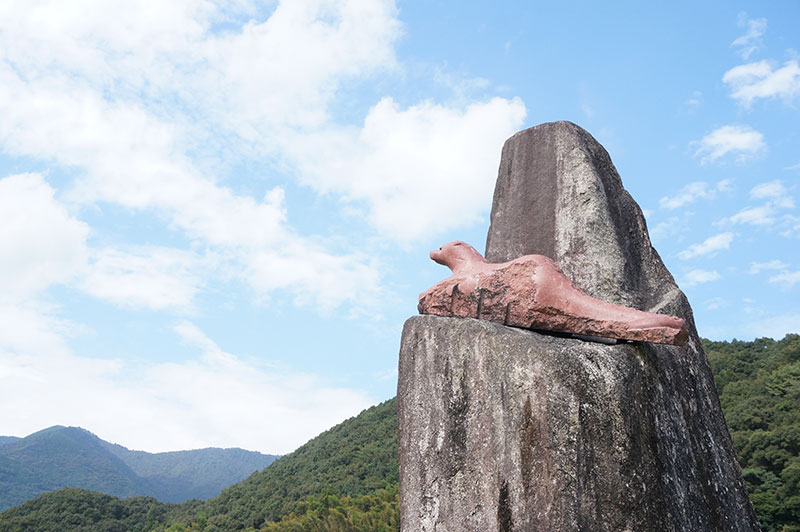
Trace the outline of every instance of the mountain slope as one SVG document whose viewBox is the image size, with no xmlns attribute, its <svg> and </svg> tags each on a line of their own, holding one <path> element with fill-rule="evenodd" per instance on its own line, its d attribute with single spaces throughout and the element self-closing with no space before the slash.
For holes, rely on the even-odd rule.
<svg viewBox="0 0 800 532">
<path fill-rule="evenodd" d="M 179 502 L 194 498 L 206 498 L 216 495 L 224 488 L 269 465 L 277 457 L 235 449 L 208 449 L 155 454 L 133 451 L 104 441 L 88 431 L 75 427 L 54 426 L 23 438 L 13 439 L 0 446 L 0 510 L 19 504 L 42 493 L 65 487 L 81 488 L 121 497 L 149 495 L 166 502 Z"/>
<path fill-rule="evenodd" d="M 790 334 L 778 342 L 768 338 L 757 339 L 752 342 L 703 342 L 713 371 L 722 406 L 737 453 L 742 472 L 764 532 L 800 532 L 800 335 Z"/>
<path fill-rule="evenodd" d="M 121 446 L 104 442 L 104 446 L 127 465 L 141 478 L 147 481 L 149 487 L 148 494 L 163 502 L 180 502 L 190 499 L 206 499 L 218 495 L 222 489 L 238 482 L 252 474 L 265 468 L 279 457 L 273 455 L 268 455 L 236 448 L 227 449 L 211 448 L 186 451 L 167 452 L 154 454 L 141 451 L 133 451 Z"/>
<path fill-rule="evenodd" d="M 44 492 L 64 487 L 79 487 L 123 497 L 144 494 L 143 488 L 136 474 L 120 459 L 107 451 L 103 446 L 100 439 L 87 431 L 78 428 L 55 426 L 6 444 L 0 447 L 0 508 L 4 509 L 21 503 Z"/>
<path fill-rule="evenodd" d="M 325 492 L 352 497 L 368 494 L 396 483 L 398 479 L 396 413 L 396 398 L 368 409 L 321 434 L 290 454 L 275 461 L 270 467 L 223 491 L 219 497 L 209 500 L 204 508 L 209 520 L 213 520 L 218 530 L 237 530 L 248 527 L 260 528 L 267 521 L 274 521 L 294 510 L 301 499 Z"/>
</svg>

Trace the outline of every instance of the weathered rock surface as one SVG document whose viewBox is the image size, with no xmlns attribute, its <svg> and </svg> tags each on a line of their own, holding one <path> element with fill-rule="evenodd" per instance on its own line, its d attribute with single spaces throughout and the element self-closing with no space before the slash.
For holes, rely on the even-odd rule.
<svg viewBox="0 0 800 532">
<path fill-rule="evenodd" d="M 403 332 L 398 392 L 401 528 L 404 532 L 505 532 L 562 531 L 619 532 L 753 531 L 758 529 L 732 450 L 714 440 L 725 427 L 707 419 L 717 402 L 703 390 L 696 371 L 675 372 L 689 362 L 681 348 L 636 344 L 608 345 L 546 335 L 480 320 L 421 316 L 408 319 Z"/>
<path fill-rule="evenodd" d="M 401 522 L 402 531 L 548 531 L 759 531 L 742 478 L 688 301 L 650 244 L 641 210 L 623 187 L 607 153 L 586 131 L 566 121 L 541 125 L 518 133 L 504 144 L 485 255 L 492 262 L 505 262 L 524 255 L 542 254 L 553 259 L 580 290 L 598 299 L 651 312 L 674 315 L 684 319 L 690 336 L 683 347 L 646 344 L 606 345 L 539 334 L 484 321 L 426 316 L 410 318 L 403 332 L 398 382 Z"/>
<path fill-rule="evenodd" d="M 449 317 L 467 317 L 493 321 L 516 327 L 675 345 L 684 345 L 688 335 L 684 320 L 673 316 L 645 312 L 596 299 L 578 290 L 551 259 L 542 255 L 528 255 L 500 264 L 490 263 L 470 245 L 460 241 L 453 241 L 430 253 L 432 260 L 451 268 L 453 274 L 419 295 L 418 309 L 420 313 Z"/>
</svg>

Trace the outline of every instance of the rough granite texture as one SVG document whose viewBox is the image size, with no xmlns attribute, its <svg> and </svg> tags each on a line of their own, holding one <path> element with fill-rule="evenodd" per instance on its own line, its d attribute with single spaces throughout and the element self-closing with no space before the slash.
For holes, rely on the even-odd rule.
<svg viewBox="0 0 800 532">
<path fill-rule="evenodd" d="M 744 485 L 707 362 L 695 328 L 691 308 L 650 243 L 641 211 L 623 187 L 606 151 L 586 132 L 568 121 L 541 125 L 518 133 L 505 143 L 493 205 L 486 257 L 492 262 L 505 262 L 526 254 L 551 256 L 581 291 L 604 301 L 684 318 L 690 335 L 684 347 L 640 343 L 610 345 L 548 335 L 465 318 L 413 317 L 406 322 L 401 343 L 398 388 L 401 530 L 405 532 L 656 531 L 759 531 Z"/>
</svg>

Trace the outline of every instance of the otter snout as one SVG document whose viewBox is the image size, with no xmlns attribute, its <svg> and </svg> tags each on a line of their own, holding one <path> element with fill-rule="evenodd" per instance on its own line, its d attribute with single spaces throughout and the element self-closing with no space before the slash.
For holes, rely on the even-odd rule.
<svg viewBox="0 0 800 532">
<path fill-rule="evenodd" d="M 432 250 L 430 253 L 430 258 L 434 261 L 440 264 L 444 265 L 444 262 L 442 250 L 441 248 L 437 250 Z"/>
</svg>

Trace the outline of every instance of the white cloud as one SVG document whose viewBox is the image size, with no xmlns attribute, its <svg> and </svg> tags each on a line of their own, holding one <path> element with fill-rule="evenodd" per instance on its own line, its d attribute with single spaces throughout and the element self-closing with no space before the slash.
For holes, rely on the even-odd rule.
<svg viewBox="0 0 800 532">
<path fill-rule="evenodd" d="M 715 310 L 726 307 L 728 306 L 728 302 L 724 298 L 718 297 L 709 298 L 705 303 L 707 310 Z"/>
<path fill-rule="evenodd" d="M 777 220 L 775 217 L 776 211 L 774 207 L 769 203 L 764 205 L 753 207 L 747 207 L 742 209 L 736 214 L 730 217 L 724 219 L 719 223 L 726 224 L 743 224 L 765 226 L 774 224 Z"/>
<path fill-rule="evenodd" d="M 792 288 L 795 284 L 800 283 L 800 271 L 784 271 L 768 278 L 770 283 L 779 284 L 783 286 L 788 289 Z"/>
<path fill-rule="evenodd" d="M 702 163 L 713 162 L 729 154 L 736 155 L 737 162 L 743 162 L 765 150 L 766 144 L 761 133 L 748 126 L 727 125 L 714 130 L 699 141 L 699 146 L 694 156 L 701 156 Z"/>
<path fill-rule="evenodd" d="M 775 180 L 770 182 L 761 183 L 753 187 L 750 192 L 750 197 L 755 199 L 770 198 L 784 198 L 789 194 L 787 189 L 780 180 Z"/>
<path fill-rule="evenodd" d="M 40 174 L 17 174 L 0 179 L 0 211 L 2 218 L 0 225 L 0 301 L 22 301 L 37 294 L 52 284 L 68 282 L 84 268 L 87 256 L 86 241 L 89 235 L 88 225 L 72 216 L 63 204 L 56 199 L 54 190 Z"/>
<path fill-rule="evenodd" d="M 0 342 L 0 416 L 5 433 L 27 434 L 51 424 L 76 425 L 89 428 L 105 439 L 148 451 L 162 451 L 217 446 L 226 447 L 237 446 L 269 453 L 287 453 L 322 431 L 373 404 L 374 399 L 358 391 L 328 385 L 316 377 L 271 364 L 242 358 L 224 351 L 192 324 L 180 323 L 174 329 L 188 344 L 198 347 L 201 357 L 182 362 L 126 363 L 119 360 L 75 356 L 63 349 L 38 351 L 44 345 L 12 347 Z M 258 410 L 260 422 L 253 422 L 253 411 Z"/>
<path fill-rule="evenodd" d="M 782 225 L 785 229 L 779 234 L 786 237 L 800 236 L 800 217 L 787 214 L 783 216 Z"/>
<path fill-rule="evenodd" d="M 768 262 L 758 263 L 751 263 L 749 271 L 750 274 L 757 274 L 762 271 L 769 270 L 785 270 L 789 265 L 779 260 L 776 259 Z"/>
<path fill-rule="evenodd" d="M 202 281 L 199 274 L 201 258 L 190 252 L 174 249 L 148 246 L 135 249 L 130 252 L 114 249 L 102 249 L 95 252 L 82 283 L 83 290 L 96 297 L 107 300 L 124 307 L 159 309 L 172 308 L 189 309 Z"/>
<path fill-rule="evenodd" d="M 391 2 L 356 2 L 345 5 L 309 2 L 292 2 L 280 5 L 264 24 L 247 24 L 240 33 L 211 38 L 200 30 L 207 21 L 196 21 L 192 16 L 210 16 L 207 11 L 187 9 L 170 10 L 180 32 L 152 35 L 133 18 L 118 34 L 102 25 L 103 14 L 92 11 L 90 17 L 58 17 L 58 4 L 41 7 L 40 15 L 63 28 L 37 49 L 12 45 L 11 60 L 22 59 L 29 71 L 25 77 L 5 62 L 0 65 L 0 140 L 12 154 L 38 157 L 83 170 L 69 198 L 80 203 L 109 202 L 142 211 L 153 210 L 193 240 L 230 257 L 262 293 L 279 287 L 296 293 L 298 301 L 319 301 L 323 308 L 351 301 L 374 300 L 378 289 L 377 272 L 363 254 L 334 252 L 288 226 L 282 188 L 272 188 L 260 199 L 240 194 L 217 182 L 209 168 L 189 158 L 196 141 L 217 127 L 236 128 L 235 137 L 259 136 L 264 128 L 272 131 L 266 139 L 275 140 L 277 128 L 305 127 L 322 121 L 338 80 L 384 66 L 397 26 Z M 312 68 L 305 77 L 301 67 L 284 69 L 309 87 L 278 84 L 266 79 L 274 65 L 297 60 L 297 54 L 314 58 L 321 73 Z M 275 40 L 285 38 L 296 46 L 288 50 L 275 45 Z M 13 13 L 22 27 L 42 21 L 19 18 L 22 11 Z M 39 39 L 17 29 L 10 31 L 20 39 Z M 143 93 L 122 90 L 102 90 L 115 83 Z M 135 75 L 153 70 L 152 80 L 131 79 Z M 194 94 L 222 98 L 214 101 L 194 101 Z M 236 63 L 243 59 L 226 53 L 246 55 L 249 67 Z M 362 29 L 356 28 L 365 16 L 372 21 Z M 200 115 L 193 123 L 184 109 Z M 197 73 L 185 62 L 200 62 Z M 273 56 L 254 54 L 249 45 Z M 147 306 L 169 304 L 149 299 Z M 248 109 L 232 107 L 250 101 Z M 108 39 L 96 41 L 94 31 Z M 49 69 L 55 60 L 61 69 Z"/>
<path fill-rule="evenodd" d="M 750 106 L 755 100 L 779 97 L 789 101 L 800 93 L 800 66 L 796 60 L 787 61 L 782 67 L 774 69 L 768 61 L 764 60 L 754 63 L 750 63 L 735 67 L 725 73 L 722 80 L 731 87 L 731 97 L 746 107 Z"/>
<path fill-rule="evenodd" d="M 714 225 L 723 225 L 742 224 L 762 226 L 771 226 L 778 223 L 779 210 L 795 208 L 794 198 L 789 195 L 787 187 L 779 180 L 757 184 L 750 190 L 750 197 L 756 199 L 768 199 L 763 205 L 745 207 L 734 215 L 720 220 Z M 784 215 L 784 220 L 788 225 L 791 215 Z"/>
<path fill-rule="evenodd" d="M 747 59 L 755 52 L 764 46 L 760 38 L 765 32 L 767 28 L 767 21 L 765 18 L 753 19 L 749 19 L 745 13 L 740 13 L 739 17 L 738 26 L 747 28 L 747 32 L 733 41 L 730 46 L 740 47 L 739 53 L 743 59 Z"/>
<path fill-rule="evenodd" d="M 684 287 L 689 287 L 717 280 L 721 278 L 720 274 L 715 271 L 709 271 L 700 269 L 696 269 L 687 273 L 684 277 L 681 283 Z"/>
<path fill-rule="evenodd" d="M 660 222 L 653 227 L 649 232 L 652 239 L 660 239 L 669 236 L 674 236 L 689 230 L 689 226 L 688 222 L 690 217 L 688 213 L 686 216 L 673 216 L 664 221 Z"/>
<path fill-rule="evenodd" d="M 692 94 L 690 98 L 686 101 L 686 105 L 691 109 L 694 109 L 700 106 L 702 102 L 702 97 L 703 95 L 701 91 L 695 90 Z"/>
<path fill-rule="evenodd" d="M 383 234 L 401 242 L 407 242 L 476 221 L 487 208 L 486 198 L 491 197 L 503 141 L 519 128 L 525 115 L 525 107 L 521 101 L 496 98 L 459 109 L 426 103 L 402 109 L 391 99 L 385 98 L 369 111 L 362 129 L 329 131 L 311 138 L 299 138 L 289 148 L 305 182 L 321 192 L 335 191 L 350 201 L 367 203 L 369 221 Z"/>
<path fill-rule="evenodd" d="M 678 254 L 679 258 L 685 260 L 696 257 L 710 254 L 723 249 L 728 249 L 734 237 L 733 233 L 725 232 L 708 238 L 701 243 L 692 245 L 688 248 Z"/>
<path fill-rule="evenodd" d="M 706 182 L 693 182 L 688 184 L 682 188 L 673 196 L 665 196 L 660 199 L 659 203 L 662 208 L 669 209 L 676 209 L 692 203 L 700 199 L 715 199 L 717 192 L 728 192 L 731 188 L 731 179 L 720 180 L 716 185 L 712 185 Z"/>
</svg>

